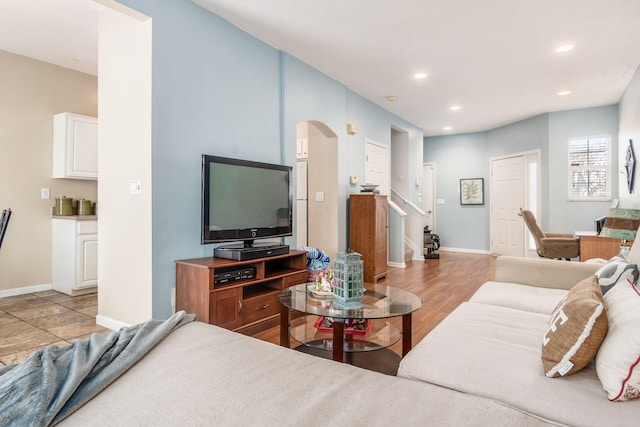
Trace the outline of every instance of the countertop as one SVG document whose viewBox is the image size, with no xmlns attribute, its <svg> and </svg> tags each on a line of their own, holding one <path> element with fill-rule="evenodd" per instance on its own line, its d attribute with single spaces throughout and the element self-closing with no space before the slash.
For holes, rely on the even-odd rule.
<svg viewBox="0 0 640 427">
<path fill-rule="evenodd" d="M 81 221 L 93 220 L 97 220 L 97 215 L 52 215 L 52 218 L 55 219 L 74 220 Z"/>
</svg>

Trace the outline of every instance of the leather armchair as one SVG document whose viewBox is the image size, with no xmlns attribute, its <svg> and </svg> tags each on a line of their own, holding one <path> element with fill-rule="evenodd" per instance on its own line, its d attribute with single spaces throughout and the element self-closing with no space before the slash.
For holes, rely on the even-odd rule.
<svg viewBox="0 0 640 427">
<path fill-rule="evenodd" d="M 579 240 L 569 233 L 546 233 L 540 229 L 532 212 L 526 210 L 522 210 L 522 215 L 525 223 L 534 238 L 538 255 L 545 258 L 564 259 L 569 260 L 572 258 L 579 256 Z"/>
</svg>

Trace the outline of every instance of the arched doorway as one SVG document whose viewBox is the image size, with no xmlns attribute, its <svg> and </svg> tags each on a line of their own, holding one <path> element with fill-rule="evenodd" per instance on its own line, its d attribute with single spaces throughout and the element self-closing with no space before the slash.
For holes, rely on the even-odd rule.
<svg viewBox="0 0 640 427">
<path fill-rule="evenodd" d="M 334 261 L 338 248 L 338 159 L 337 134 L 322 122 L 314 121 L 308 121 L 297 124 L 297 246 L 308 246 L 320 248 L 328 254 L 330 258 Z"/>
</svg>

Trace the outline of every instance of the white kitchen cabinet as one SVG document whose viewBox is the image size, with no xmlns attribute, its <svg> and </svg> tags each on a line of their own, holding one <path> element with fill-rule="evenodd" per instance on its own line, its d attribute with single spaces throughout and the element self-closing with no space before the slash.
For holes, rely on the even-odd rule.
<svg viewBox="0 0 640 427">
<path fill-rule="evenodd" d="M 52 279 L 53 289 L 71 295 L 77 295 L 94 291 L 98 283 L 98 243 L 97 220 L 78 219 L 78 217 L 68 217 L 62 218 L 58 217 L 52 219 Z"/>
<path fill-rule="evenodd" d="M 54 115 L 53 168 L 53 178 L 63 178 L 97 180 L 98 174 L 98 119 L 93 117 L 70 113 L 60 113 Z"/>
</svg>

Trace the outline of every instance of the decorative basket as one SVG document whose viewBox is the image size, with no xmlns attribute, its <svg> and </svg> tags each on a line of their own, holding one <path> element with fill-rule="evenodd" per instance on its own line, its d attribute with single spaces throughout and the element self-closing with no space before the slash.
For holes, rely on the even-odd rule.
<svg viewBox="0 0 640 427">
<path fill-rule="evenodd" d="M 344 334 L 360 335 L 364 335 L 368 333 L 371 329 L 371 324 L 370 320 L 350 319 L 345 319 Z M 333 332 L 333 322 L 331 319 L 324 317 L 319 317 L 314 324 L 314 326 L 318 331 L 327 332 Z"/>
</svg>

